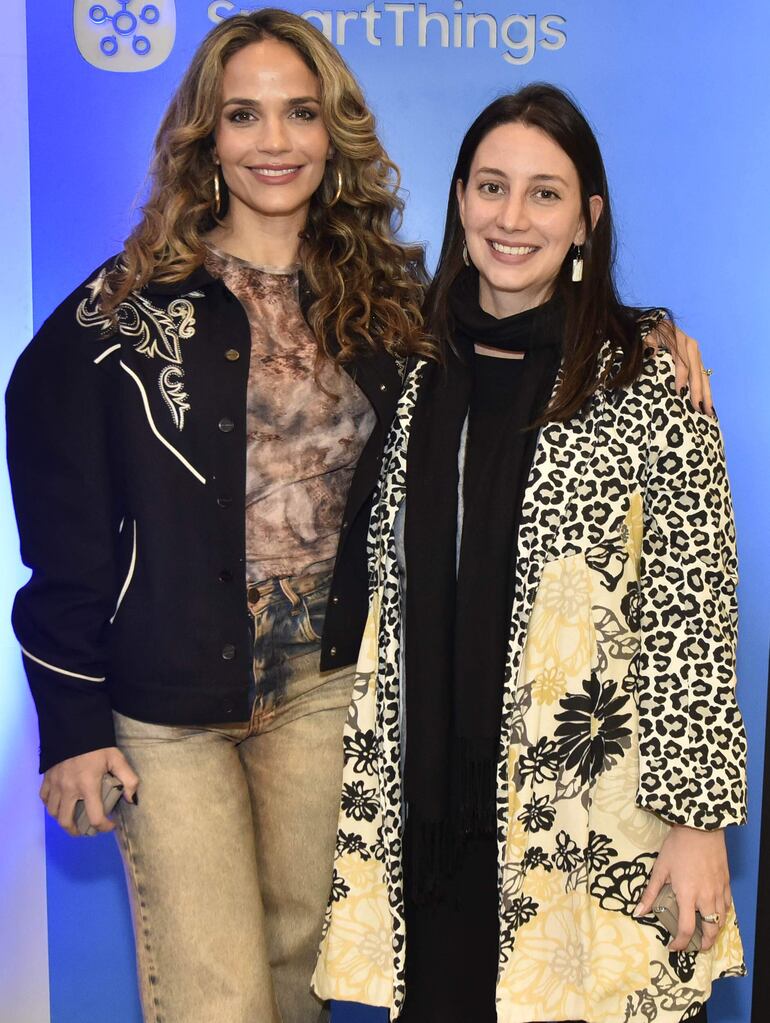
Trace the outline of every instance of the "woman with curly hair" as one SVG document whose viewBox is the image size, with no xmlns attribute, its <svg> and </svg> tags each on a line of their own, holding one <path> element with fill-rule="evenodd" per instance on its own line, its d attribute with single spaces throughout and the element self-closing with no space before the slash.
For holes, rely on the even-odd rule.
<svg viewBox="0 0 770 1023">
<path fill-rule="evenodd" d="M 413 353 L 432 354 L 421 332 L 422 251 L 394 240 L 401 210 L 396 169 L 383 150 L 360 89 L 338 53 L 314 27 L 295 15 L 270 9 L 225 20 L 203 39 L 156 135 L 150 195 L 122 252 L 89 277 L 50 317 L 16 365 L 8 393 L 9 457 L 24 560 L 33 573 L 14 603 L 14 623 L 39 716 L 43 802 L 65 830 L 77 834 L 76 802 L 84 801 L 84 828 L 111 830 L 100 799 L 105 774 L 124 785 L 116 822 L 132 901 L 144 1018 L 172 1023 L 312 1023 L 323 1009 L 309 989 L 329 889 L 342 764 L 342 732 L 367 605 L 365 535 L 384 437 L 396 407 L 404 362 Z"/>
<path fill-rule="evenodd" d="M 702 1020 L 714 979 L 746 972 L 730 891 L 724 829 L 745 819 L 745 733 L 735 698 L 736 569 L 732 509 L 719 427 L 694 389 L 679 389 L 672 353 L 677 334 L 662 310 L 636 310 L 621 304 L 613 279 L 613 225 L 603 160 L 589 123 L 566 94 L 550 85 L 533 85 L 494 101 L 465 134 L 451 181 L 443 248 L 426 300 L 426 323 L 441 346 L 443 364 L 421 359 L 408 377 L 385 451 L 382 480 L 372 517 L 372 598 L 345 744 L 345 767 L 331 912 L 314 983 L 322 995 L 387 1006 L 403 1023 L 677 1023 Z"/>
</svg>

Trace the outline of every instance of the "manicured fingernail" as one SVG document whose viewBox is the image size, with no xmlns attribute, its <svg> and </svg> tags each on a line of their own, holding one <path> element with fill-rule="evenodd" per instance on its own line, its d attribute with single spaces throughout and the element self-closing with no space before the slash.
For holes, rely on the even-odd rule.
<svg viewBox="0 0 770 1023">
<path fill-rule="evenodd" d="M 683 386 L 680 390 L 681 391 L 679 393 L 681 397 L 685 397 L 687 394 L 688 389 L 687 386 Z"/>
<path fill-rule="evenodd" d="M 132 797 L 131 801 L 133 805 L 138 806 L 138 793 L 135 792 Z"/>
<path fill-rule="evenodd" d="M 642 904 L 640 904 L 634 909 L 633 914 L 634 917 L 639 917 L 643 915 L 642 908 Z"/>
<path fill-rule="evenodd" d="M 699 407 L 701 411 L 701 412 L 705 414 L 705 405 L 704 401 L 700 401 L 699 403 Z"/>
</svg>

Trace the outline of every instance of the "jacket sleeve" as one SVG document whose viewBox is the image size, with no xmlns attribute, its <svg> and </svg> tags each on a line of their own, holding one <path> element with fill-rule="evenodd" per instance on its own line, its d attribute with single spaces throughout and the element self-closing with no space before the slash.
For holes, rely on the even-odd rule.
<svg viewBox="0 0 770 1023">
<path fill-rule="evenodd" d="M 737 569 L 733 512 L 720 429 L 716 421 L 694 410 L 687 398 L 675 394 L 673 361 L 667 352 L 659 352 L 653 360 L 650 400 L 650 439 L 644 489 L 644 530 L 641 564 L 641 648 L 637 665 L 640 765 L 637 804 L 671 822 L 708 830 L 746 821 L 745 733 L 735 694 L 737 611 L 736 599 Z"/>
<path fill-rule="evenodd" d="M 107 634 L 116 599 L 116 542 L 120 514 L 115 497 L 108 422 L 109 376 L 94 360 L 108 344 L 97 344 L 75 324 L 75 301 L 71 298 L 51 317 L 18 360 L 6 394 L 8 457 L 14 504 L 20 535 L 22 560 L 31 570 L 31 578 L 15 597 L 12 625 L 22 648 L 24 665 L 39 716 L 41 772 L 65 758 L 115 744 L 110 702 L 107 690 Z"/>
</svg>

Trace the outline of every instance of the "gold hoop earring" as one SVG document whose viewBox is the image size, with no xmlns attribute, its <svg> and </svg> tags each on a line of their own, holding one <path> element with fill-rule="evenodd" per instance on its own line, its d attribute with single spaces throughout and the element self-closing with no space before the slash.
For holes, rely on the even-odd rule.
<svg viewBox="0 0 770 1023">
<path fill-rule="evenodd" d="M 334 207 L 339 201 L 341 197 L 344 185 L 342 173 L 338 166 L 335 171 L 336 175 L 336 189 L 331 201 L 326 204 L 328 209 Z"/>
<path fill-rule="evenodd" d="M 220 182 L 219 177 L 219 166 L 215 164 L 215 169 L 213 182 L 214 188 L 214 216 L 219 217 L 222 207 Z"/>
</svg>

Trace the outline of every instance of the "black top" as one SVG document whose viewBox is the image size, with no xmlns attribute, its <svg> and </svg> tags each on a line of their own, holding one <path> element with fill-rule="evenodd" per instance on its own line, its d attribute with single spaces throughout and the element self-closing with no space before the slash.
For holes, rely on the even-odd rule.
<svg viewBox="0 0 770 1023">
<path fill-rule="evenodd" d="M 401 1018 L 406 1023 L 494 1023 L 498 948 L 497 860 L 494 821 L 494 791 L 504 675 L 515 583 L 515 561 L 521 504 L 535 452 L 538 432 L 534 427 L 553 390 L 561 354 L 563 315 L 559 301 L 497 321 L 469 302 L 466 289 L 462 308 L 455 303 L 458 347 L 468 360 L 474 341 L 511 352 L 524 351 L 523 360 L 479 354 L 470 357 L 471 384 L 467 409 L 467 435 L 464 455 L 462 529 L 455 612 L 452 622 L 454 634 L 454 732 L 472 740 L 472 770 L 452 764 L 449 771 L 472 782 L 458 797 L 475 805 L 459 807 L 465 839 L 453 854 L 452 870 L 435 887 L 432 898 L 426 898 L 424 826 L 419 814 L 409 814 L 405 835 L 406 1001 Z M 408 775 L 434 741 L 417 734 L 408 698 L 406 732 L 412 745 L 419 744 L 412 761 L 407 760 L 407 792 L 416 790 Z M 420 583 L 407 556 L 408 591 Z M 415 507 L 407 485 L 407 522 Z M 406 695 L 415 685 L 407 664 Z M 406 636 L 414 635 L 407 622 Z"/>
<path fill-rule="evenodd" d="M 468 270 L 454 283 L 450 297 L 455 330 L 443 364 L 424 367 L 411 423 L 406 474 L 407 508 L 404 533 L 406 563 L 405 692 L 408 741 L 405 756 L 405 795 L 413 831 L 413 893 L 430 899 L 451 871 L 465 835 L 489 833 L 495 826 L 495 780 L 505 662 L 514 582 L 515 525 L 536 442 L 535 425 L 550 395 L 560 359 L 563 315 L 559 299 L 515 316 L 497 320 L 479 308 L 477 273 Z M 475 342 L 526 354 L 520 362 L 473 354 Z"/>
<path fill-rule="evenodd" d="M 66 758 L 115 744 L 112 709 L 141 720 L 175 725 L 248 720 L 252 639 L 245 589 L 246 394 L 250 352 L 249 324 L 242 306 L 220 281 L 201 269 L 179 284 L 149 286 L 123 303 L 117 329 L 98 309 L 99 276 L 95 274 L 53 313 L 17 362 L 7 392 L 8 457 L 23 560 L 33 573 L 14 601 L 13 622 L 40 721 L 41 771 Z M 367 609 L 366 532 L 384 437 L 393 416 L 401 385 L 396 363 L 383 350 L 345 365 L 371 403 L 378 418 L 350 485 L 323 634 L 321 669 L 341 667 L 356 660 Z M 304 308 L 311 299 L 303 288 Z"/>
<path fill-rule="evenodd" d="M 545 305 L 497 320 L 477 309 L 464 307 L 457 331 L 470 343 L 479 342 L 507 353 L 523 353 L 522 360 L 476 353 L 473 366 L 473 387 L 470 397 L 463 483 L 463 519 L 458 575 L 455 635 L 455 673 L 459 716 L 469 736 L 493 740 L 487 754 L 496 763 L 504 673 L 515 584 L 518 520 L 538 436 L 536 424 L 552 393 L 561 355 L 563 320 L 561 300 L 555 299 Z M 490 822 L 494 820 L 494 793 L 490 791 L 488 811 Z"/>
</svg>

